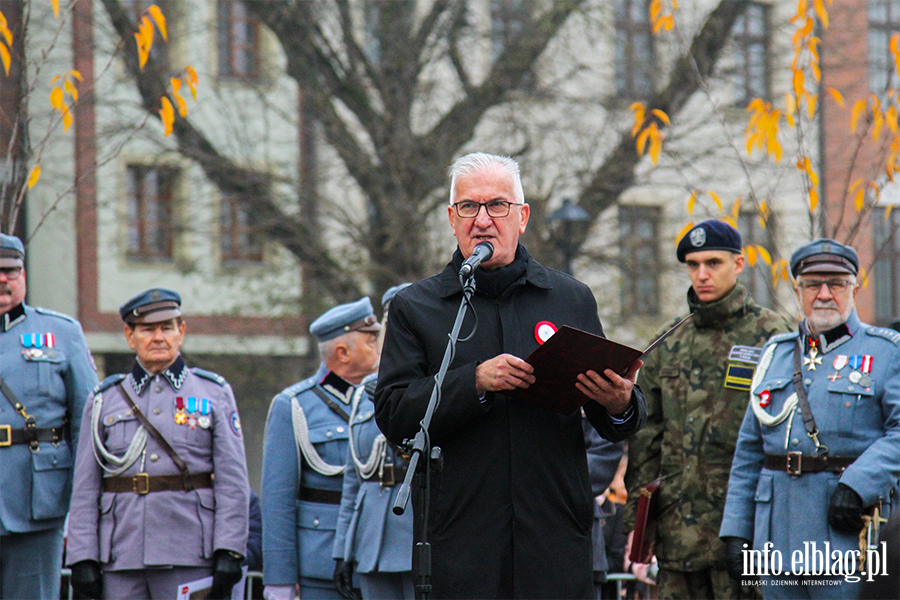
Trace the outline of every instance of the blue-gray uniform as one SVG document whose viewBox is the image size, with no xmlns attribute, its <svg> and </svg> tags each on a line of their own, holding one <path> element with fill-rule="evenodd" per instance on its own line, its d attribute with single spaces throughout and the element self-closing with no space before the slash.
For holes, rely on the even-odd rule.
<svg viewBox="0 0 900 600">
<path fill-rule="evenodd" d="M 332 550 L 336 528 L 349 435 L 347 422 L 330 408 L 318 394 L 323 394 L 347 412 L 353 389 L 321 364 L 315 375 L 288 388 L 275 397 L 270 407 L 265 435 L 261 499 L 263 515 L 263 565 L 265 586 L 292 585 L 300 581 L 302 598 L 339 597 L 332 578 L 334 569 Z"/>
<path fill-rule="evenodd" d="M 30 445 L 25 439 L 26 419 L 11 406 L 17 401 L 3 393 L 0 401 L 0 553 L 0 598 L 59 597 L 59 569 L 62 558 L 63 527 L 72 488 L 72 471 L 78 431 L 85 400 L 98 380 L 80 324 L 69 317 L 40 308 L 33 308 L 22 303 L 0 316 L 0 376 L 34 422 L 38 442 Z"/>
<path fill-rule="evenodd" d="M 356 563 L 363 598 L 402 598 L 413 600 L 414 584 L 412 573 L 413 513 L 410 506 L 400 517 L 392 512 L 392 506 L 406 473 L 407 461 L 399 455 L 396 447 L 385 439 L 374 420 L 374 405 L 371 399 L 377 375 L 371 375 L 355 393 L 351 418 L 351 447 L 347 457 L 348 467 L 344 472 L 343 493 L 333 553 L 334 558 Z"/>
<path fill-rule="evenodd" d="M 592 532 L 594 582 L 598 599 L 600 595 L 600 584 L 604 583 L 609 569 L 606 553 L 606 547 L 602 521 L 604 515 L 600 503 L 596 501 L 596 497 L 604 493 L 610 485 L 615 477 L 622 456 L 624 452 L 624 442 L 611 442 L 601 437 L 584 415 L 582 423 L 585 436 L 586 452 L 592 491 L 594 498 L 594 518 Z"/>
<path fill-rule="evenodd" d="M 881 501 L 885 517 L 890 511 L 891 493 L 900 478 L 900 333 L 867 325 L 859 321 L 854 309 L 845 325 L 816 339 L 816 352 L 812 352 L 802 323 L 804 363 L 801 373 L 821 445 L 827 446 L 831 466 L 817 472 L 813 469 L 816 453 L 813 440 L 807 434 L 792 381 L 794 349 L 799 333 L 782 334 L 771 338 L 765 347 L 753 380 L 751 400 L 738 437 L 720 536 L 752 540 L 754 550 L 763 550 L 770 541 L 770 555 L 776 551 L 782 560 L 781 571 L 793 571 L 793 552 L 803 553 L 811 542 L 820 550 L 847 552 L 860 549 L 858 535 L 841 533 L 828 525 L 829 502 L 840 482 L 856 491 L 866 508 Z M 816 597 L 853 597 L 852 584 L 810 587 L 809 593 Z M 796 587 L 773 585 L 771 580 L 763 589 L 764 596 L 794 598 L 803 595 Z"/>
<path fill-rule="evenodd" d="M 102 563 L 104 598 L 144 596 L 149 588 L 154 596 L 174 595 L 178 584 L 211 575 L 215 550 L 245 554 L 248 534 L 249 488 L 240 419 L 231 387 L 217 374 L 187 367 L 179 354 L 173 365 L 152 376 L 137 363 L 129 374 L 109 377 L 96 388 L 85 408 L 75 472 L 75 487 L 69 520 L 67 556 L 68 565 L 87 560 Z M 189 474 L 185 477 L 161 445 L 143 428 L 122 395 L 129 397 L 187 465 Z M 172 590 L 156 592 L 165 585 Z"/>
</svg>

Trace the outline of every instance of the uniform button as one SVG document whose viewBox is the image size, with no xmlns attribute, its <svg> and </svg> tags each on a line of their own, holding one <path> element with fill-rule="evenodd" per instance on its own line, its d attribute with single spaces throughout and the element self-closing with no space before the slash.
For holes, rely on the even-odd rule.
<svg viewBox="0 0 900 600">
<path fill-rule="evenodd" d="M 796 412 L 798 413 L 796 414 L 802 414 L 802 410 L 803 409 L 797 408 Z"/>
<path fill-rule="evenodd" d="M 693 519 L 692 514 L 687 514 L 685 518 L 688 519 Z"/>
<path fill-rule="evenodd" d="M 326 437 L 328 438 L 332 438 L 333 436 L 333 432 L 329 430 L 328 432 L 327 430 Z"/>
<path fill-rule="evenodd" d="M 806 378 L 804 381 L 804 384 L 808 386 L 809 385 L 811 385 L 812 381 L 810 378 Z"/>
<path fill-rule="evenodd" d="M 791 444 L 794 446 L 798 446 L 799 444 L 799 440 L 798 438 L 794 438 L 791 440 Z"/>
<path fill-rule="evenodd" d="M 719 495 L 724 495 L 724 490 L 720 488 L 717 491 Z"/>
<path fill-rule="evenodd" d="M 698 375 L 700 374 L 700 370 L 699 369 L 695 369 L 693 372 L 694 375 Z"/>
<path fill-rule="evenodd" d="M 848 391 L 854 391 L 855 387 L 853 385 L 849 385 L 848 387 Z"/>
<path fill-rule="evenodd" d="M 110 424 L 111 424 L 115 421 L 115 417 L 111 416 L 110 415 L 107 419 L 107 423 Z"/>
<path fill-rule="evenodd" d="M 154 415 L 158 415 L 161 414 L 162 410 L 163 409 L 157 408 L 153 409 L 153 411 Z"/>
<path fill-rule="evenodd" d="M 314 527 L 318 527 L 320 522 L 319 519 L 315 519 L 313 522 Z"/>
<path fill-rule="evenodd" d="M 162 386 L 155 386 L 154 388 L 154 392 L 159 393 L 161 393 L 163 389 Z"/>
<path fill-rule="evenodd" d="M 151 454 L 150 457 L 151 462 L 155 462 L 158 461 L 159 457 L 160 456 L 154 453 L 155 454 Z"/>
<path fill-rule="evenodd" d="M 692 561 L 686 561 L 685 564 L 685 566 L 689 568 L 692 567 Z"/>
<path fill-rule="evenodd" d="M 845 403 L 845 407 L 850 408 L 851 406 L 851 401 L 850 403 L 849 401 Z"/>
<path fill-rule="evenodd" d="M 344 428 L 342 427 L 338 427 L 337 430 L 338 433 L 342 433 L 344 432 Z"/>
<path fill-rule="evenodd" d="M 690 465 L 686 465 L 685 468 L 686 471 L 691 469 L 691 466 Z"/>
<path fill-rule="evenodd" d="M 688 422 L 692 423 L 694 421 L 694 417 L 689 417 Z"/>
<path fill-rule="evenodd" d="M 55 457 L 52 461 L 52 463 L 54 466 L 58 464 L 58 461 Z"/>
</svg>

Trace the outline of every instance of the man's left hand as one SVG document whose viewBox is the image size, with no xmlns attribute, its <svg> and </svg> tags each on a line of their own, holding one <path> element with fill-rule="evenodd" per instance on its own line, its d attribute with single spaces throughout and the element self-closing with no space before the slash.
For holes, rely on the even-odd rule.
<svg viewBox="0 0 900 600">
<path fill-rule="evenodd" d="M 857 492 L 843 483 L 839 483 L 831 498 L 828 513 L 828 523 L 837 531 L 849 534 L 858 534 L 864 526 L 863 516 L 863 501 Z"/>
<path fill-rule="evenodd" d="M 229 551 L 222 549 L 217 549 L 214 554 L 213 580 L 211 589 L 207 598 L 211 600 L 224 600 L 231 597 L 233 586 L 241 580 L 242 576 L 242 558 L 239 558 Z"/>
<path fill-rule="evenodd" d="M 643 365 L 643 361 L 638 360 L 633 363 L 623 378 L 610 369 L 604 371 L 605 378 L 592 370 L 577 376 L 576 388 L 591 399 L 605 407 L 610 414 L 614 416 L 624 413 L 630 404 L 632 392 L 638 370 Z"/>
</svg>

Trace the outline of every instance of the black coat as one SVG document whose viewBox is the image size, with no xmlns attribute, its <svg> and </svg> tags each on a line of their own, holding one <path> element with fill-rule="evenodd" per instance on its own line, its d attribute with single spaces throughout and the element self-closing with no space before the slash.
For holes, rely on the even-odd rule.
<svg viewBox="0 0 900 600">
<path fill-rule="evenodd" d="M 602 334 L 595 301 L 587 286 L 562 273 L 542 267 L 519 246 L 528 266 L 526 272 L 496 300 L 476 292 L 472 304 L 477 316 L 477 331 L 471 340 L 459 343 L 444 382 L 442 398 L 431 425 L 431 441 L 444 450 L 444 468 L 432 478 L 429 540 L 433 546 L 433 596 L 439 598 L 592 598 L 591 530 L 593 519 L 593 503 L 580 411 L 567 417 L 499 393 L 487 393 L 482 400 L 475 388 L 476 364 L 505 352 L 524 358 L 537 348 L 536 325 L 543 320 Z M 460 258 L 458 251 L 454 261 L 440 274 L 401 290 L 392 301 L 375 398 L 377 423 L 389 440 L 398 443 L 417 434 L 462 296 L 457 274 Z M 589 401 L 583 408 L 594 427 L 607 439 L 618 442 L 641 427 L 646 418 L 646 402 L 638 389 L 632 397 L 636 413 L 624 424 L 614 425 L 604 407 Z M 469 310 L 461 331 L 462 339 L 471 331 L 475 320 Z"/>
</svg>

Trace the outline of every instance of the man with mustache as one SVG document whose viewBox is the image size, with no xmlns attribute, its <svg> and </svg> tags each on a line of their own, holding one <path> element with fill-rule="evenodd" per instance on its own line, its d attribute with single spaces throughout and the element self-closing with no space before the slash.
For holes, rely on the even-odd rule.
<svg viewBox="0 0 900 600">
<path fill-rule="evenodd" d="M 829 239 L 818 239 L 794 251 L 790 263 L 804 317 L 797 332 L 774 336 L 766 345 L 753 379 L 750 404 L 743 421 L 732 466 L 721 534 L 726 544 L 726 564 L 733 578 L 744 579 L 747 551 L 768 549 L 770 555 L 780 555 L 783 561 L 779 574 L 773 567 L 761 577 L 764 598 L 856 598 L 858 584 L 841 576 L 830 577 L 815 573 L 816 565 L 803 559 L 795 565 L 794 554 L 814 542 L 819 551 L 840 551 L 846 559 L 859 549 L 865 516 L 876 508 L 887 518 L 900 473 L 900 333 L 861 323 L 854 308 L 859 260 L 854 249 Z M 860 575 L 859 558 L 849 564 L 829 554 L 825 560 L 833 571 Z"/>
<path fill-rule="evenodd" d="M 72 469 L 84 403 L 98 379 L 81 326 L 68 316 L 24 303 L 26 293 L 25 254 L 23 243 L 16 236 L 0 234 L 0 483 L 0 598 L 58 598 L 63 544 L 63 527 L 72 489 Z"/>
</svg>

